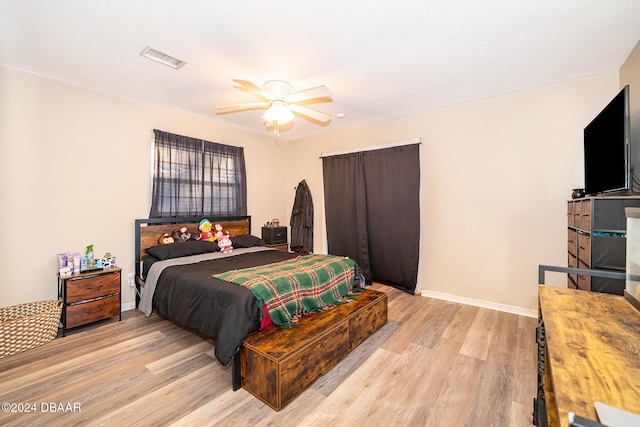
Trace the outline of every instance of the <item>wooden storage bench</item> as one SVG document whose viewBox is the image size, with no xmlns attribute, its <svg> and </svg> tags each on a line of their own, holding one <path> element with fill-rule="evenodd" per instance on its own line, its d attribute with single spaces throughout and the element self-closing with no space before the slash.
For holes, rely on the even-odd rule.
<svg viewBox="0 0 640 427">
<path fill-rule="evenodd" d="M 302 318 L 294 328 L 272 328 L 251 333 L 244 341 L 240 351 L 240 368 L 242 387 L 277 411 L 282 408 L 301 393 L 318 378 L 328 371 L 360 344 L 387 322 L 387 294 L 365 288 L 356 301 L 338 306 L 330 310 L 311 314 Z"/>
</svg>

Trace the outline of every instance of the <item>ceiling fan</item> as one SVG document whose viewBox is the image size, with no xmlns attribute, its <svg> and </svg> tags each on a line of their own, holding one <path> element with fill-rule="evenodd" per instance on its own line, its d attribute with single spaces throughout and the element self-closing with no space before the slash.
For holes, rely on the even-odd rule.
<svg viewBox="0 0 640 427">
<path fill-rule="evenodd" d="M 290 122 L 294 117 L 294 113 L 306 119 L 324 126 L 332 120 L 330 115 L 303 105 L 311 103 L 328 102 L 332 101 L 331 93 L 328 88 L 323 85 L 300 91 L 291 94 L 292 85 L 287 82 L 280 80 L 267 81 L 264 85 L 264 90 L 249 81 L 234 79 L 233 81 L 238 84 L 237 88 L 246 92 L 262 100 L 258 102 L 228 105 L 216 107 L 217 114 L 224 114 L 257 109 L 266 109 L 263 117 L 268 124 L 274 126 L 274 131 L 278 136 L 280 126 Z"/>
</svg>

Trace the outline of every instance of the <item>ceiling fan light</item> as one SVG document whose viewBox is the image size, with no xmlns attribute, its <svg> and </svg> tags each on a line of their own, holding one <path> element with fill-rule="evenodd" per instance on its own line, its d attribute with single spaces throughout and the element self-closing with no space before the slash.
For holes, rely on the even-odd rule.
<svg viewBox="0 0 640 427">
<path fill-rule="evenodd" d="M 287 82 L 279 80 L 270 80 L 272 81 L 267 81 L 264 85 L 265 90 L 270 94 L 276 99 L 282 99 L 286 98 L 289 94 L 291 90 L 291 84 Z"/>
<path fill-rule="evenodd" d="M 294 115 L 285 103 L 281 101 L 273 101 L 272 105 L 266 110 L 262 118 L 271 123 L 285 124 L 291 121 L 294 117 Z"/>
</svg>

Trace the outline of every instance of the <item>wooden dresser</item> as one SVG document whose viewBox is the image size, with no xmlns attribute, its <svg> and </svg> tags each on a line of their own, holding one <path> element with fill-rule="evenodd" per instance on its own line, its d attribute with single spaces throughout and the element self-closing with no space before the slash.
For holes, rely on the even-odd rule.
<svg viewBox="0 0 640 427">
<path fill-rule="evenodd" d="M 603 197 L 587 197 L 568 201 L 567 207 L 568 229 L 568 268 L 593 269 L 624 273 L 625 269 L 626 222 L 625 208 L 632 207 L 640 207 L 640 199 L 636 196 L 607 196 Z M 625 285 L 624 280 L 573 274 L 568 274 L 568 288 L 622 295 Z"/>
<path fill-rule="evenodd" d="M 640 313 L 624 297 L 541 285 L 539 289 L 539 316 L 545 328 L 540 353 L 545 370 L 539 380 L 539 388 L 544 389 L 548 426 L 568 426 L 568 412 L 593 420 L 598 420 L 594 403 L 599 402 L 640 415 Z M 538 413 L 538 420 L 545 415 Z"/>
<path fill-rule="evenodd" d="M 62 332 L 64 337 L 67 329 L 119 315 L 121 320 L 121 267 L 112 267 L 105 269 L 80 273 L 62 277 L 58 274 L 58 291 L 59 299 L 64 303 L 61 317 L 62 323 Z"/>
</svg>

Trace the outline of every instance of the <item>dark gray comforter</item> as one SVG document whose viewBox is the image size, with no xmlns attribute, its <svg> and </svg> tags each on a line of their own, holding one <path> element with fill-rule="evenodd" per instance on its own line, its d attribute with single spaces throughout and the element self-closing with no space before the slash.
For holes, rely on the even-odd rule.
<svg viewBox="0 0 640 427">
<path fill-rule="evenodd" d="M 257 301 L 251 291 L 244 287 L 212 278 L 212 274 L 217 274 L 236 269 L 246 268 L 291 259 L 298 255 L 277 251 L 263 251 L 243 254 L 185 265 L 177 265 L 165 268 L 159 277 L 153 296 L 153 306 L 159 314 L 215 340 L 215 356 L 223 365 L 227 365 L 249 333 L 259 328 L 261 315 Z"/>
</svg>

